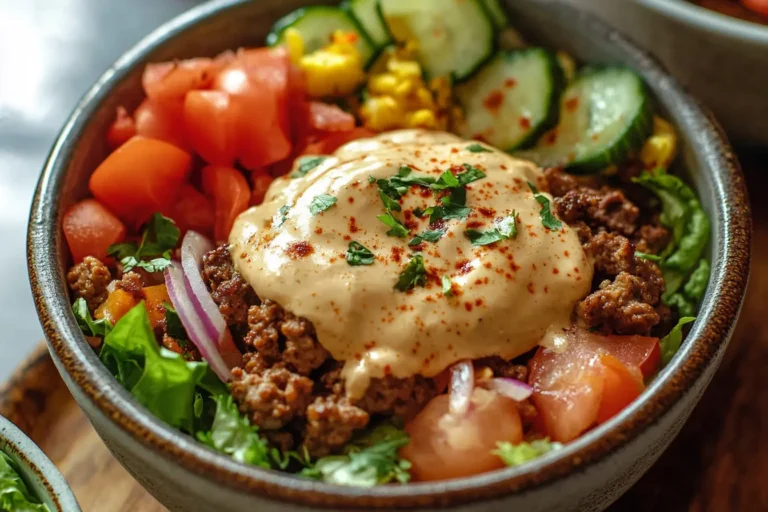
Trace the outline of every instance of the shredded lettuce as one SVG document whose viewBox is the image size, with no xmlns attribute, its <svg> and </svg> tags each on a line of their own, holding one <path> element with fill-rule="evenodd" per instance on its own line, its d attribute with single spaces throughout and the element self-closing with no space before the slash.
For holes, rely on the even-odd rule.
<svg viewBox="0 0 768 512">
<path fill-rule="evenodd" d="M 91 315 L 85 300 L 81 297 L 76 300 L 72 306 L 73 313 L 79 326 L 86 336 L 97 337 L 103 337 L 107 335 L 112 328 L 112 324 L 107 319 L 94 320 Z"/>
<path fill-rule="evenodd" d="M 661 356 L 663 364 L 668 364 L 679 349 L 683 338 L 683 334 L 682 330 L 684 325 L 693 322 L 696 318 L 688 316 L 680 318 L 676 326 L 665 337 L 660 340 Z"/>
<path fill-rule="evenodd" d="M 32 495 L 20 475 L 15 463 L 7 454 L 0 452 L 0 510 L 12 512 L 49 512 L 49 508 L 34 497 Z"/>
<path fill-rule="evenodd" d="M 497 449 L 492 452 L 501 458 L 503 462 L 509 466 L 517 466 L 536 458 L 551 451 L 562 448 L 562 444 L 556 442 L 552 442 L 548 439 L 542 439 L 529 442 L 523 442 L 518 444 L 514 444 L 507 442 L 501 442 L 497 443 Z"/>
<path fill-rule="evenodd" d="M 393 482 L 406 483 L 410 480 L 409 470 L 411 466 L 410 462 L 398 456 L 399 449 L 409 443 L 409 436 L 402 430 L 390 423 L 382 423 L 347 445 L 343 455 L 329 456 L 320 458 L 310 467 L 306 468 L 299 473 L 302 476 L 335 484 L 360 487 L 372 487 L 376 485 Z"/>
</svg>

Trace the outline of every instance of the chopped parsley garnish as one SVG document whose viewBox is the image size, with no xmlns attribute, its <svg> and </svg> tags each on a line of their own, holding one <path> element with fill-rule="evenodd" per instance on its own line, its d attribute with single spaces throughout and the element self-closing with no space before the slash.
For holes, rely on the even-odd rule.
<svg viewBox="0 0 768 512">
<path fill-rule="evenodd" d="M 389 195 L 380 187 L 378 192 L 381 199 L 383 203 L 385 208 L 394 211 L 400 211 L 401 207 L 398 201 Z"/>
<path fill-rule="evenodd" d="M 661 262 L 662 258 L 658 255 L 640 252 L 641 251 L 636 251 L 635 253 L 635 257 L 639 259 L 643 259 L 648 261 L 657 262 Z"/>
<path fill-rule="evenodd" d="M 513 211 L 511 215 L 505 217 L 499 220 L 494 223 L 495 228 L 485 231 L 469 230 L 465 231 L 465 236 L 471 241 L 472 245 L 479 246 L 487 245 L 511 238 L 516 238 L 517 234 L 517 214 Z"/>
<path fill-rule="evenodd" d="M 145 270 L 150 273 L 163 271 L 171 262 L 171 251 L 177 246 L 180 235 L 180 231 L 172 219 L 165 217 L 159 213 L 155 213 L 145 227 L 140 243 L 128 242 L 111 245 L 107 251 L 108 255 L 116 257 L 123 266 L 123 271 L 127 272 L 137 267 Z"/>
<path fill-rule="evenodd" d="M 391 210 L 387 208 L 386 214 L 379 215 L 377 218 L 386 225 L 391 228 L 386 235 L 395 237 L 402 238 L 409 234 L 409 229 L 397 220 L 392 214 Z"/>
<path fill-rule="evenodd" d="M 454 176 L 450 170 L 446 170 L 435 183 L 430 186 L 434 190 L 440 190 L 460 188 L 468 184 L 486 177 L 484 173 L 477 168 L 469 164 L 466 163 L 462 165 L 466 170 Z"/>
<path fill-rule="evenodd" d="M 375 260 L 375 256 L 373 252 L 358 242 L 352 241 L 349 244 L 346 254 L 346 260 L 350 266 L 372 265 Z"/>
<path fill-rule="evenodd" d="M 166 330 L 168 335 L 181 343 L 189 338 L 177 312 L 170 303 L 163 303 L 165 310 Z"/>
<path fill-rule="evenodd" d="M 441 205 L 434 206 L 426 209 L 422 213 L 430 216 L 430 223 L 434 223 L 441 220 L 448 220 L 452 219 L 461 220 L 466 219 L 472 211 L 472 208 L 464 206 L 463 202 L 458 203 L 453 200 L 454 195 L 441 198 Z M 464 189 L 455 189 L 459 191 Z"/>
<path fill-rule="evenodd" d="M 562 223 L 551 213 L 550 201 L 547 197 L 541 194 L 533 183 L 528 182 L 528 185 L 534 195 L 535 200 L 541 205 L 540 214 L 544 227 L 553 230 L 558 230 L 562 227 Z"/>
<path fill-rule="evenodd" d="M 408 166 L 400 166 L 397 176 L 390 178 L 390 182 L 400 187 L 407 186 L 416 185 L 424 187 L 428 187 L 435 182 L 434 178 L 428 176 L 416 175 L 412 174 L 412 169 Z"/>
<path fill-rule="evenodd" d="M 473 153 L 491 152 L 493 151 L 489 149 L 478 143 L 474 143 L 466 147 L 466 151 L 467 150 Z"/>
<path fill-rule="evenodd" d="M 426 271 L 423 257 L 421 253 L 415 253 L 405 268 L 400 274 L 397 282 L 394 287 L 396 289 L 402 292 L 406 292 L 412 289 L 416 286 L 425 286 L 426 282 Z"/>
<path fill-rule="evenodd" d="M 410 246 L 416 246 L 424 242 L 430 242 L 434 243 L 440 240 L 441 237 L 446 233 L 447 229 L 442 229 L 438 230 L 426 230 L 420 234 L 415 236 L 408 244 Z"/>
<path fill-rule="evenodd" d="M 321 157 L 304 157 L 298 160 L 299 165 L 297 170 L 289 175 L 293 179 L 306 176 L 307 173 L 315 168 L 325 161 L 327 157 L 319 156 Z"/>
<path fill-rule="evenodd" d="M 337 202 L 337 198 L 333 196 L 326 194 L 320 194 L 322 195 L 315 196 L 312 200 L 309 207 L 310 213 L 314 216 L 319 214 L 333 206 Z"/>
<path fill-rule="evenodd" d="M 369 183 L 376 183 L 379 190 L 379 195 L 385 207 L 394 211 L 400 211 L 401 207 L 397 201 L 414 185 L 428 187 L 436 181 L 433 178 L 426 176 L 413 175 L 410 167 L 401 165 L 398 174 L 388 179 L 376 179 L 369 175 Z"/>
<path fill-rule="evenodd" d="M 453 295 L 452 288 L 452 282 L 449 276 L 445 275 L 441 276 L 442 289 L 443 295 L 450 297 Z"/>
<path fill-rule="evenodd" d="M 443 173 L 435 183 L 430 186 L 434 190 L 443 190 L 451 188 L 455 188 L 460 186 L 459 180 L 457 178 L 450 170 L 443 171 Z"/>
<path fill-rule="evenodd" d="M 278 214 L 273 221 L 274 227 L 281 227 L 287 219 L 287 215 L 291 206 L 285 205 L 278 210 Z"/>
</svg>

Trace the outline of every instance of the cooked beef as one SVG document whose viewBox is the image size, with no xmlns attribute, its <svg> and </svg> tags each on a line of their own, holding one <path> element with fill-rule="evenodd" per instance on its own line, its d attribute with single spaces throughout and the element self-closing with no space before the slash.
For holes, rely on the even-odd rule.
<svg viewBox="0 0 768 512">
<path fill-rule="evenodd" d="M 247 322 L 249 307 L 259 303 L 258 299 L 253 289 L 235 269 L 228 249 L 225 244 L 203 255 L 202 274 L 210 289 L 213 298 L 231 329 L 236 337 L 241 337 L 246 333 L 242 331 Z"/>
<path fill-rule="evenodd" d="M 270 300 L 266 300 L 259 305 L 251 307 L 248 312 L 248 322 L 249 330 L 245 340 L 246 346 L 254 350 L 271 363 L 281 362 L 299 374 L 308 375 L 315 369 L 320 367 L 330 355 L 317 341 L 313 327 L 310 322 L 285 311 L 281 306 Z"/>
<path fill-rule="evenodd" d="M 522 381 L 528 383 L 528 369 L 526 365 L 514 363 L 497 356 L 492 356 L 475 361 L 475 367 L 487 367 L 491 369 L 494 377 L 510 378 Z"/>
<path fill-rule="evenodd" d="M 369 414 L 360 408 L 352 405 L 346 397 L 335 395 L 328 396 L 318 396 L 306 410 L 307 423 L 304 434 L 304 445 L 312 456 L 317 457 L 324 456 L 345 445 L 356 430 L 364 428 L 368 424 Z"/>
<path fill-rule="evenodd" d="M 381 414 L 389 416 L 409 417 L 417 412 L 432 398 L 437 394 L 434 380 L 417 375 L 412 377 L 404 378 L 398 378 L 391 376 L 372 380 L 364 396 L 358 400 L 354 400 L 354 404 L 371 414 Z"/>
<path fill-rule="evenodd" d="M 642 225 L 635 233 L 635 243 L 637 251 L 649 254 L 657 254 L 663 251 L 670 242 L 671 235 L 668 229 L 656 223 L 650 224 Z"/>
<path fill-rule="evenodd" d="M 240 411 L 250 419 L 251 423 L 265 430 L 275 430 L 284 426 L 294 418 L 303 415 L 307 406 L 312 400 L 313 381 L 308 378 L 292 372 L 285 368 L 271 368 L 261 371 L 247 372 L 241 368 L 237 367 L 232 370 L 233 380 L 231 386 L 231 392 L 239 407 Z"/>
<path fill-rule="evenodd" d="M 144 299 L 145 295 L 143 291 L 145 284 L 141 276 L 135 272 L 130 271 L 123 274 L 121 279 L 117 281 L 115 287 L 124 291 L 135 297 L 139 301 Z"/>
<path fill-rule="evenodd" d="M 90 256 L 86 256 L 83 261 L 73 266 L 69 271 L 67 275 L 67 281 L 72 292 L 75 297 L 84 299 L 90 311 L 94 312 L 97 307 L 106 300 L 108 293 L 107 288 L 112 278 L 109 269 L 98 259 Z"/>
<path fill-rule="evenodd" d="M 190 341 L 178 340 L 170 336 L 166 333 L 164 333 L 161 340 L 162 345 L 166 348 L 181 355 L 187 361 L 203 361 L 199 351 Z"/>
<path fill-rule="evenodd" d="M 631 273 L 634 268 L 635 258 L 635 248 L 631 242 L 623 236 L 612 233 L 603 232 L 599 232 L 590 239 L 584 246 L 585 250 L 594 260 L 595 274 L 605 276 L 615 276 L 624 271 Z"/>
</svg>

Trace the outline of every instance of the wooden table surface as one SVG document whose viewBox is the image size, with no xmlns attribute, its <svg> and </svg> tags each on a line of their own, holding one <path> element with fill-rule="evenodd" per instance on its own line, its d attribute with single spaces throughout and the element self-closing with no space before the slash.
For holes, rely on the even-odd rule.
<svg viewBox="0 0 768 512">
<path fill-rule="evenodd" d="M 754 223 L 751 277 L 747 296 L 740 319 L 721 366 L 700 402 L 677 438 L 646 475 L 611 508 L 611 512 L 626 511 L 687 511 L 737 512 L 768 511 L 768 306 L 768 201 L 762 193 L 768 188 L 768 153 L 759 154 L 741 152 L 740 156 L 750 192 Z"/>
</svg>

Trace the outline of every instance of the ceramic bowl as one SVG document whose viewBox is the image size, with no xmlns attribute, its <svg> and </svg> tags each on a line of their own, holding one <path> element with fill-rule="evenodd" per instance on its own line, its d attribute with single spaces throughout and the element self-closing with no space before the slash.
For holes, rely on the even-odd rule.
<svg viewBox="0 0 768 512">
<path fill-rule="evenodd" d="M 649 386 L 642 396 L 616 417 L 563 448 L 524 466 L 451 481 L 360 489 L 333 486 L 236 463 L 159 422 L 114 380 L 83 337 L 70 310 L 65 280 L 69 254 L 59 225 L 63 210 L 86 195 L 88 176 L 107 153 L 104 134 L 118 105 L 137 106 L 141 96 L 140 76 L 145 62 L 214 54 L 241 45 L 261 45 L 274 19 L 310 2 L 295 0 L 220 0 L 204 4 L 161 27 L 118 60 L 81 100 L 52 150 L 35 194 L 30 220 L 28 262 L 35 302 L 56 364 L 67 385 L 113 454 L 158 500 L 175 511 L 298 511 L 316 507 L 332 509 L 414 509 L 435 510 L 450 505 L 461 511 L 556 510 L 602 510 L 642 475 L 677 434 L 718 366 L 739 313 L 748 278 L 750 247 L 750 212 L 742 175 L 725 137 L 710 116 L 654 61 L 615 31 L 583 12 L 549 0 L 508 1 L 511 18 L 530 38 L 554 48 L 563 48 L 585 62 L 624 64 L 640 71 L 662 108 L 681 133 L 682 159 L 714 227 L 711 243 L 712 278 L 700 314 L 680 352 Z"/>
<path fill-rule="evenodd" d="M 768 25 L 760 25 L 724 15 L 698 6 L 685 0 L 567 0 L 572 4 L 593 11 L 656 55 L 673 75 L 692 93 L 712 109 L 732 139 L 737 143 L 752 146 L 768 146 Z"/>
<path fill-rule="evenodd" d="M 80 512 L 80 508 L 75 497 L 66 481 L 59 471 L 38 446 L 10 421 L 0 415 L 0 450 L 10 457 L 16 464 L 20 475 L 26 484 L 31 493 L 47 506 L 51 512 Z"/>
</svg>

